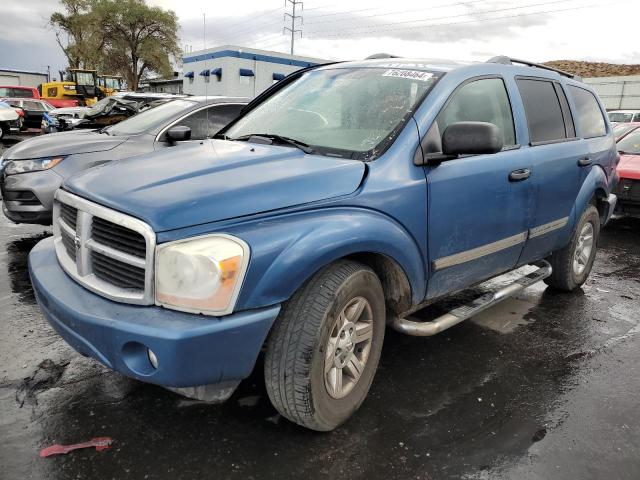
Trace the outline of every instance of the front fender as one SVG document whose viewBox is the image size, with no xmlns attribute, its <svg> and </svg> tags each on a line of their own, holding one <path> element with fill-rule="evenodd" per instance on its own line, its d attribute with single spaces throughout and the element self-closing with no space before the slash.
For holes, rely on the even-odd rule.
<svg viewBox="0 0 640 480">
<path fill-rule="evenodd" d="M 583 182 L 576 198 L 570 217 L 570 221 L 572 226 L 571 231 L 575 228 L 576 223 L 579 221 L 580 217 L 598 191 L 601 191 L 605 199 L 610 194 L 610 188 L 609 181 L 603 169 L 600 165 L 595 165 L 590 170 Z"/>
<path fill-rule="evenodd" d="M 256 308 L 280 303 L 289 299 L 298 288 L 317 271 L 331 262 L 349 255 L 367 252 L 384 254 L 397 262 L 404 271 L 411 287 L 413 302 L 418 303 L 425 295 L 425 265 L 418 246 L 410 234 L 398 223 L 391 218 L 376 211 L 360 208 L 334 207 L 291 214 L 248 222 L 225 229 L 229 233 L 245 240 L 251 248 L 251 258 L 248 271 L 236 306 L 237 310 Z"/>
</svg>

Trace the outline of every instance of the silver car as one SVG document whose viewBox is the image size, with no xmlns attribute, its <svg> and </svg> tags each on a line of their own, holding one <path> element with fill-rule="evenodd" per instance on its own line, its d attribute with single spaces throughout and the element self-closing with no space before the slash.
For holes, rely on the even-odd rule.
<svg viewBox="0 0 640 480">
<path fill-rule="evenodd" d="M 19 143 L 8 149 L 0 159 L 0 185 L 3 213 L 11 220 L 17 223 L 50 224 L 54 193 L 66 178 L 80 171 L 111 161 L 130 157 L 190 141 L 199 141 L 212 136 L 237 116 L 248 102 L 247 98 L 217 97 L 189 97 L 171 101 L 140 113 L 117 124 L 97 130 L 76 130 L 36 137 Z"/>
</svg>

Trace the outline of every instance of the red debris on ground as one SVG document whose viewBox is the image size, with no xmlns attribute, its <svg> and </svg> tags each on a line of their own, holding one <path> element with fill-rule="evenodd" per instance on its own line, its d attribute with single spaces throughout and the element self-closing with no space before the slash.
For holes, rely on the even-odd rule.
<svg viewBox="0 0 640 480">
<path fill-rule="evenodd" d="M 95 447 L 96 451 L 108 450 L 113 442 L 113 439 L 109 437 L 97 437 L 88 441 L 70 445 L 62 445 L 56 444 L 43 449 L 40 452 L 40 457 L 47 457 L 60 454 L 66 454 L 74 450 Z"/>
</svg>

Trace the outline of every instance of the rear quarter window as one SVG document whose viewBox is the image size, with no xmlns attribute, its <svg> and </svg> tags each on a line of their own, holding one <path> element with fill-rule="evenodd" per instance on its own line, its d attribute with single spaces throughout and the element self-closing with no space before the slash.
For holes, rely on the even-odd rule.
<svg viewBox="0 0 640 480">
<path fill-rule="evenodd" d="M 601 110 L 594 94 L 585 89 L 573 86 L 569 86 L 570 93 L 573 98 L 576 109 L 576 113 L 581 131 L 582 137 L 587 138 L 591 138 L 606 135 L 606 124 Z"/>
</svg>

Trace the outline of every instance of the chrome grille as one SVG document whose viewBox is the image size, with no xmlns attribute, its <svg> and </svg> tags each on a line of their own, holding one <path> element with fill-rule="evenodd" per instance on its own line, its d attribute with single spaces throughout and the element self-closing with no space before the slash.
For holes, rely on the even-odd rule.
<svg viewBox="0 0 640 480">
<path fill-rule="evenodd" d="M 58 260 L 67 273 L 79 283 L 96 293 L 116 301 L 137 304 L 154 304 L 153 279 L 153 266 L 155 247 L 155 234 L 147 224 L 135 218 L 99 205 L 59 189 L 56 194 L 53 211 L 53 221 L 54 239 Z"/>
</svg>

